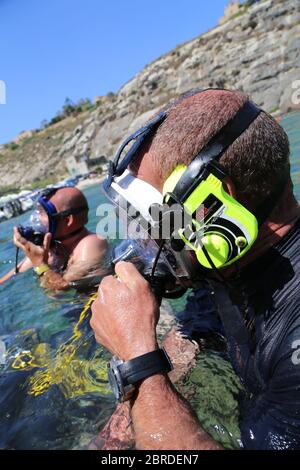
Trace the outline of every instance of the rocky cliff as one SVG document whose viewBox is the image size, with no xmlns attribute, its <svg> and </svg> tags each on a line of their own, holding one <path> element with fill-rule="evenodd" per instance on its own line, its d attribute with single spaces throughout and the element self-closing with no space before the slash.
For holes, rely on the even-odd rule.
<svg viewBox="0 0 300 470">
<path fill-rule="evenodd" d="M 0 146 L 0 187 L 22 187 L 31 182 L 46 178 L 58 179 L 66 174 L 65 159 L 72 155 L 89 155 L 93 157 L 105 155 L 111 158 L 125 135 L 145 121 L 161 106 L 173 97 L 193 87 L 225 87 L 243 90 L 252 96 L 253 100 L 270 112 L 280 111 L 285 112 L 298 105 L 292 101 L 293 83 L 300 78 L 300 0 L 265 0 L 246 8 L 223 24 L 196 38 L 178 47 L 147 66 L 115 94 L 100 99 L 94 109 L 66 119 L 24 139 L 16 145 Z"/>
</svg>

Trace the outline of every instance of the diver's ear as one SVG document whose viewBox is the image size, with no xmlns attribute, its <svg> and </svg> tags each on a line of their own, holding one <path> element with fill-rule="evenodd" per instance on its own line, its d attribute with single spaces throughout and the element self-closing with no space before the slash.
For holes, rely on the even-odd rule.
<svg viewBox="0 0 300 470">
<path fill-rule="evenodd" d="M 74 215 L 70 214 L 67 218 L 67 226 L 70 227 L 73 225 L 74 221 Z"/>
<path fill-rule="evenodd" d="M 237 191 L 235 186 L 232 180 L 229 176 L 226 176 L 223 181 L 223 186 L 225 190 L 229 195 L 235 199 L 237 199 Z"/>
</svg>

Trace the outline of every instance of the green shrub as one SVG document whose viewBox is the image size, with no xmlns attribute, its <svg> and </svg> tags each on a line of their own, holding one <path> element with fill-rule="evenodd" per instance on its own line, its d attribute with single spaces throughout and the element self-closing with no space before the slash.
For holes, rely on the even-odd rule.
<svg viewBox="0 0 300 470">
<path fill-rule="evenodd" d="M 19 148 L 19 145 L 14 142 L 9 142 L 11 143 L 5 144 L 5 148 L 9 150 L 13 151 Z"/>
<path fill-rule="evenodd" d="M 55 184 L 57 181 L 56 179 L 52 178 L 44 178 L 46 179 L 37 180 L 27 185 L 26 184 L 26 188 L 34 190 L 34 189 L 43 188 L 49 185 Z"/>
</svg>

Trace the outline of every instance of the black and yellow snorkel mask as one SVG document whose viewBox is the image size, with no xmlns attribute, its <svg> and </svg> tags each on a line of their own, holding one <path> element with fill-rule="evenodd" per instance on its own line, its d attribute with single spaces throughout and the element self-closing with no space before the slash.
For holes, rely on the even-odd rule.
<svg viewBox="0 0 300 470">
<path fill-rule="evenodd" d="M 221 157 L 230 146 L 250 125 L 262 111 L 248 100 L 231 120 L 222 128 L 192 160 L 190 164 L 177 166 L 165 182 L 162 195 L 147 183 L 140 181 L 138 191 L 135 183 L 136 179 L 127 168 L 138 154 L 145 140 L 154 133 L 167 116 L 167 112 L 162 112 L 145 126 L 134 133 L 124 142 L 111 165 L 109 176 L 103 185 L 104 193 L 119 208 L 129 204 L 136 209 L 135 221 L 143 226 L 143 233 L 147 232 L 152 243 L 154 238 L 157 245 L 157 255 L 154 261 L 153 272 L 158 258 L 164 257 L 177 281 L 184 283 L 185 279 L 198 278 L 201 271 L 202 278 L 211 269 L 219 270 L 228 266 L 242 258 L 251 248 L 257 237 L 259 227 L 270 213 L 283 189 L 286 178 L 275 188 L 273 192 L 253 214 L 223 189 L 223 180 L 228 176 L 219 161 Z M 153 237 L 153 229 L 164 224 L 166 213 L 169 225 L 172 219 L 170 236 Z M 120 159 L 125 148 L 131 140 L 135 141 L 123 159 Z M 161 205 L 161 217 L 153 217 L 153 209 Z M 195 258 L 190 255 L 195 252 L 198 267 L 195 271 Z M 156 233 L 164 233 L 162 227 Z M 151 197 L 152 190 L 156 193 Z M 144 194 L 149 195 L 145 200 Z M 183 222 L 178 224 L 178 219 Z M 178 218 L 178 212 L 182 216 Z"/>
</svg>

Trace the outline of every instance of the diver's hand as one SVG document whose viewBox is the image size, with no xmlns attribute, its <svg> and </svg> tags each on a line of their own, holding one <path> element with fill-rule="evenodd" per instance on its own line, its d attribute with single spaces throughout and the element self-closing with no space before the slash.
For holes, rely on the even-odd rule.
<svg viewBox="0 0 300 470">
<path fill-rule="evenodd" d="M 24 251 L 25 255 L 29 258 L 32 263 L 33 267 L 37 267 L 43 264 L 48 262 L 49 253 L 51 240 L 51 233 L 47 233 L 44 238 L 43 246 L 36 245 L 22 237 L 17 227 L 14 227 L 14 235 L 13 239 L 16 246 Z"/>
<path fill-rule="evenodd" d="M 103 279 L 99 287 L 98 296 L 92 306 L 92 316 L 90 324 L 94 331 L 96 341 L 109 350 L 112 354 L 125 361 L 154 350 L 158 348 L 156 337 L 156 327 L 159 315 L 159 307 L 155 297 L 152 292 L 149 284 L 140 274 L 133 264 L 126 262 L 118 262 L 115 268 L 116 276 L 108 276 Z"/>
</svg>

